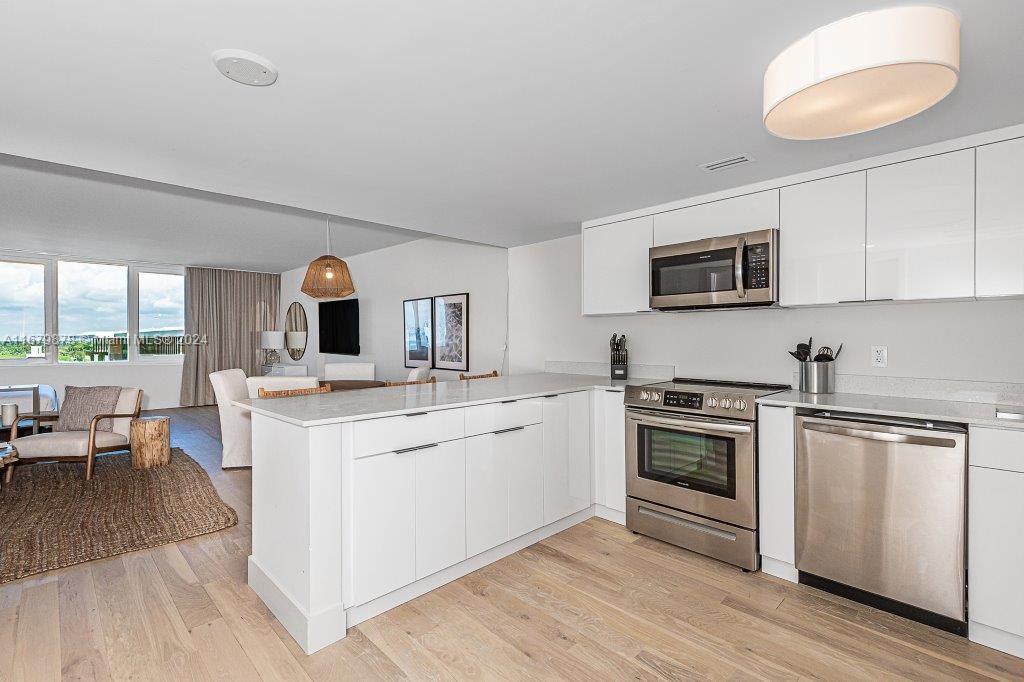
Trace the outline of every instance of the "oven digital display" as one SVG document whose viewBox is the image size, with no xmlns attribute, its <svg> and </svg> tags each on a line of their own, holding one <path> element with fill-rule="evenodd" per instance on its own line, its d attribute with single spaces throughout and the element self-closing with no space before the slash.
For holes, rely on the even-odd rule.
<svg viewBox="0 0 1024 682">
<path fill-rule="evenodd" d="M 699 410 L 702 409 L 703 393 L 670 391 L 666 391 L 664 395 L 663 404 L 666 407 L 676 407 Z"/>
</svg>

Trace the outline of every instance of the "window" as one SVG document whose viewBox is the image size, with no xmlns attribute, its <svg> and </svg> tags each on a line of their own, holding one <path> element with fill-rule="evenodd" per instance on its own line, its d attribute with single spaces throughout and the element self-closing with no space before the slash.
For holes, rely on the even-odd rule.
<svg viewBox="0 0 1024 682">
<path fill-rule="evenodd" d="M 145 272 L 138 272 L 138 324 L 139 352 L 141 356 L 168 355 L 181 355 L 184 329 L 184 275 Z"/>
<path fill-rule="evenodd" d="M 59 361 L 87 362 L 128 360 L 128 267 L 121 265 L 59 261 L 57 271 L 58 293 L 58 329 L 59 333 L 58 356 Z"/>
<path fill-rule="evenodd" d="M 45 267 L 42 263 L 8 262 L 0 261 L 0 329 L 0 360 L 35 358 L 45 358 L 44 336 L 45 332 L 45 295 L 44 291 Z"/>
</svg>

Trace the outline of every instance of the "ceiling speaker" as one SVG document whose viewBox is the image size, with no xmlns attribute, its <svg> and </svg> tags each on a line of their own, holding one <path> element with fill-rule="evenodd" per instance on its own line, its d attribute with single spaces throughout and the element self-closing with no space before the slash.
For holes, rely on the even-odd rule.
<svg viewBox="0 0 1024 682">
<path fill-rule="evenodd" d="M 221 49 L 215 51 L 212 56 L 217 69 L 226 77 L 241 84 L 256 86 L 269 86 L 276 82 L 278 75 L 277 70 L 270 61 L 259 55 L 246 51 L 234 49 Z"/>
</svg>

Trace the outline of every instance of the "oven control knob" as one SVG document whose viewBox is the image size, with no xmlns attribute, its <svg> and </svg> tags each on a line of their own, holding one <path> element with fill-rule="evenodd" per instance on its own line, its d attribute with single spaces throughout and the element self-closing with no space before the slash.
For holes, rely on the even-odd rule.
<svg viewBox="0 0 1024 682">
<path fill-rule="evenodd" d="M 721 402 L 721 407 L 724 409 L 729 409 L 732 407 L 733 401 L 729 398 L 723 398 Z"/>
<path fill-rule="evenodd" d="M 745 400 L 740 399 L 738 400 L 737 400 L 735 405 L 737 409 L 742 411 L 746 410 L 747 406 L 747 404 Z"/>
<path fill-rule="evenodd" d="M 640 399 L 643 400 L 648 400 L 649 396 L 649 392 L 645 390 L 641 390 L 640 393 Z"/>
<path fill-rule="evenodd" d="M 660 401 L 661 399 L 661 394 L 658 392 L 652 392 L 651 395 L 651 400 L 656 401 Z"/>
<path fill-rule="evenodd" d="M 718 402 L 717 398 L 713 397 L 709 397 L 707 401 L 707 406 L 713 408 L 717 407 L 718 406 Z"/>
</svg>

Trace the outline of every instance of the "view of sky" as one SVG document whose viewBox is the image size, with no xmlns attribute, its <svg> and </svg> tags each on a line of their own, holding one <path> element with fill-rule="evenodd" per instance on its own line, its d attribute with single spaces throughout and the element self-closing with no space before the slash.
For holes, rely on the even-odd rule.
<svg viewBox="0 0 1024 682">
<path fill-rule="evenodd" d="M 60 261 L 58 265 L 58 299 L 59 333 L 64 336 L 98 333 L 104 335 L 127 332 L 128 308 L 128 268 L 124 266 Z M 0 262 L 0 342 L 8 337 L 39 336 L 44 335 L 44 267 L 40 264 Z M 183 276 L 140 272 L 139 277 L 139 332 L 162 330 L 182 330 L 184 325 Z"/>
<path fill-rule="evenodd" d="M 0 267 L 0 343 L 8 337 L 35 336 L 42 336 L 44 332 L 44 266 L 40 264 L 28 264 L 8 262 L 1 262 Z"/>
<path fill-rule="evenodd" d="M 147 273 L 139 273 L 139 333 L 158 330 L 184 330 L 184 287 L 182 275 Z"/>
</svg>

